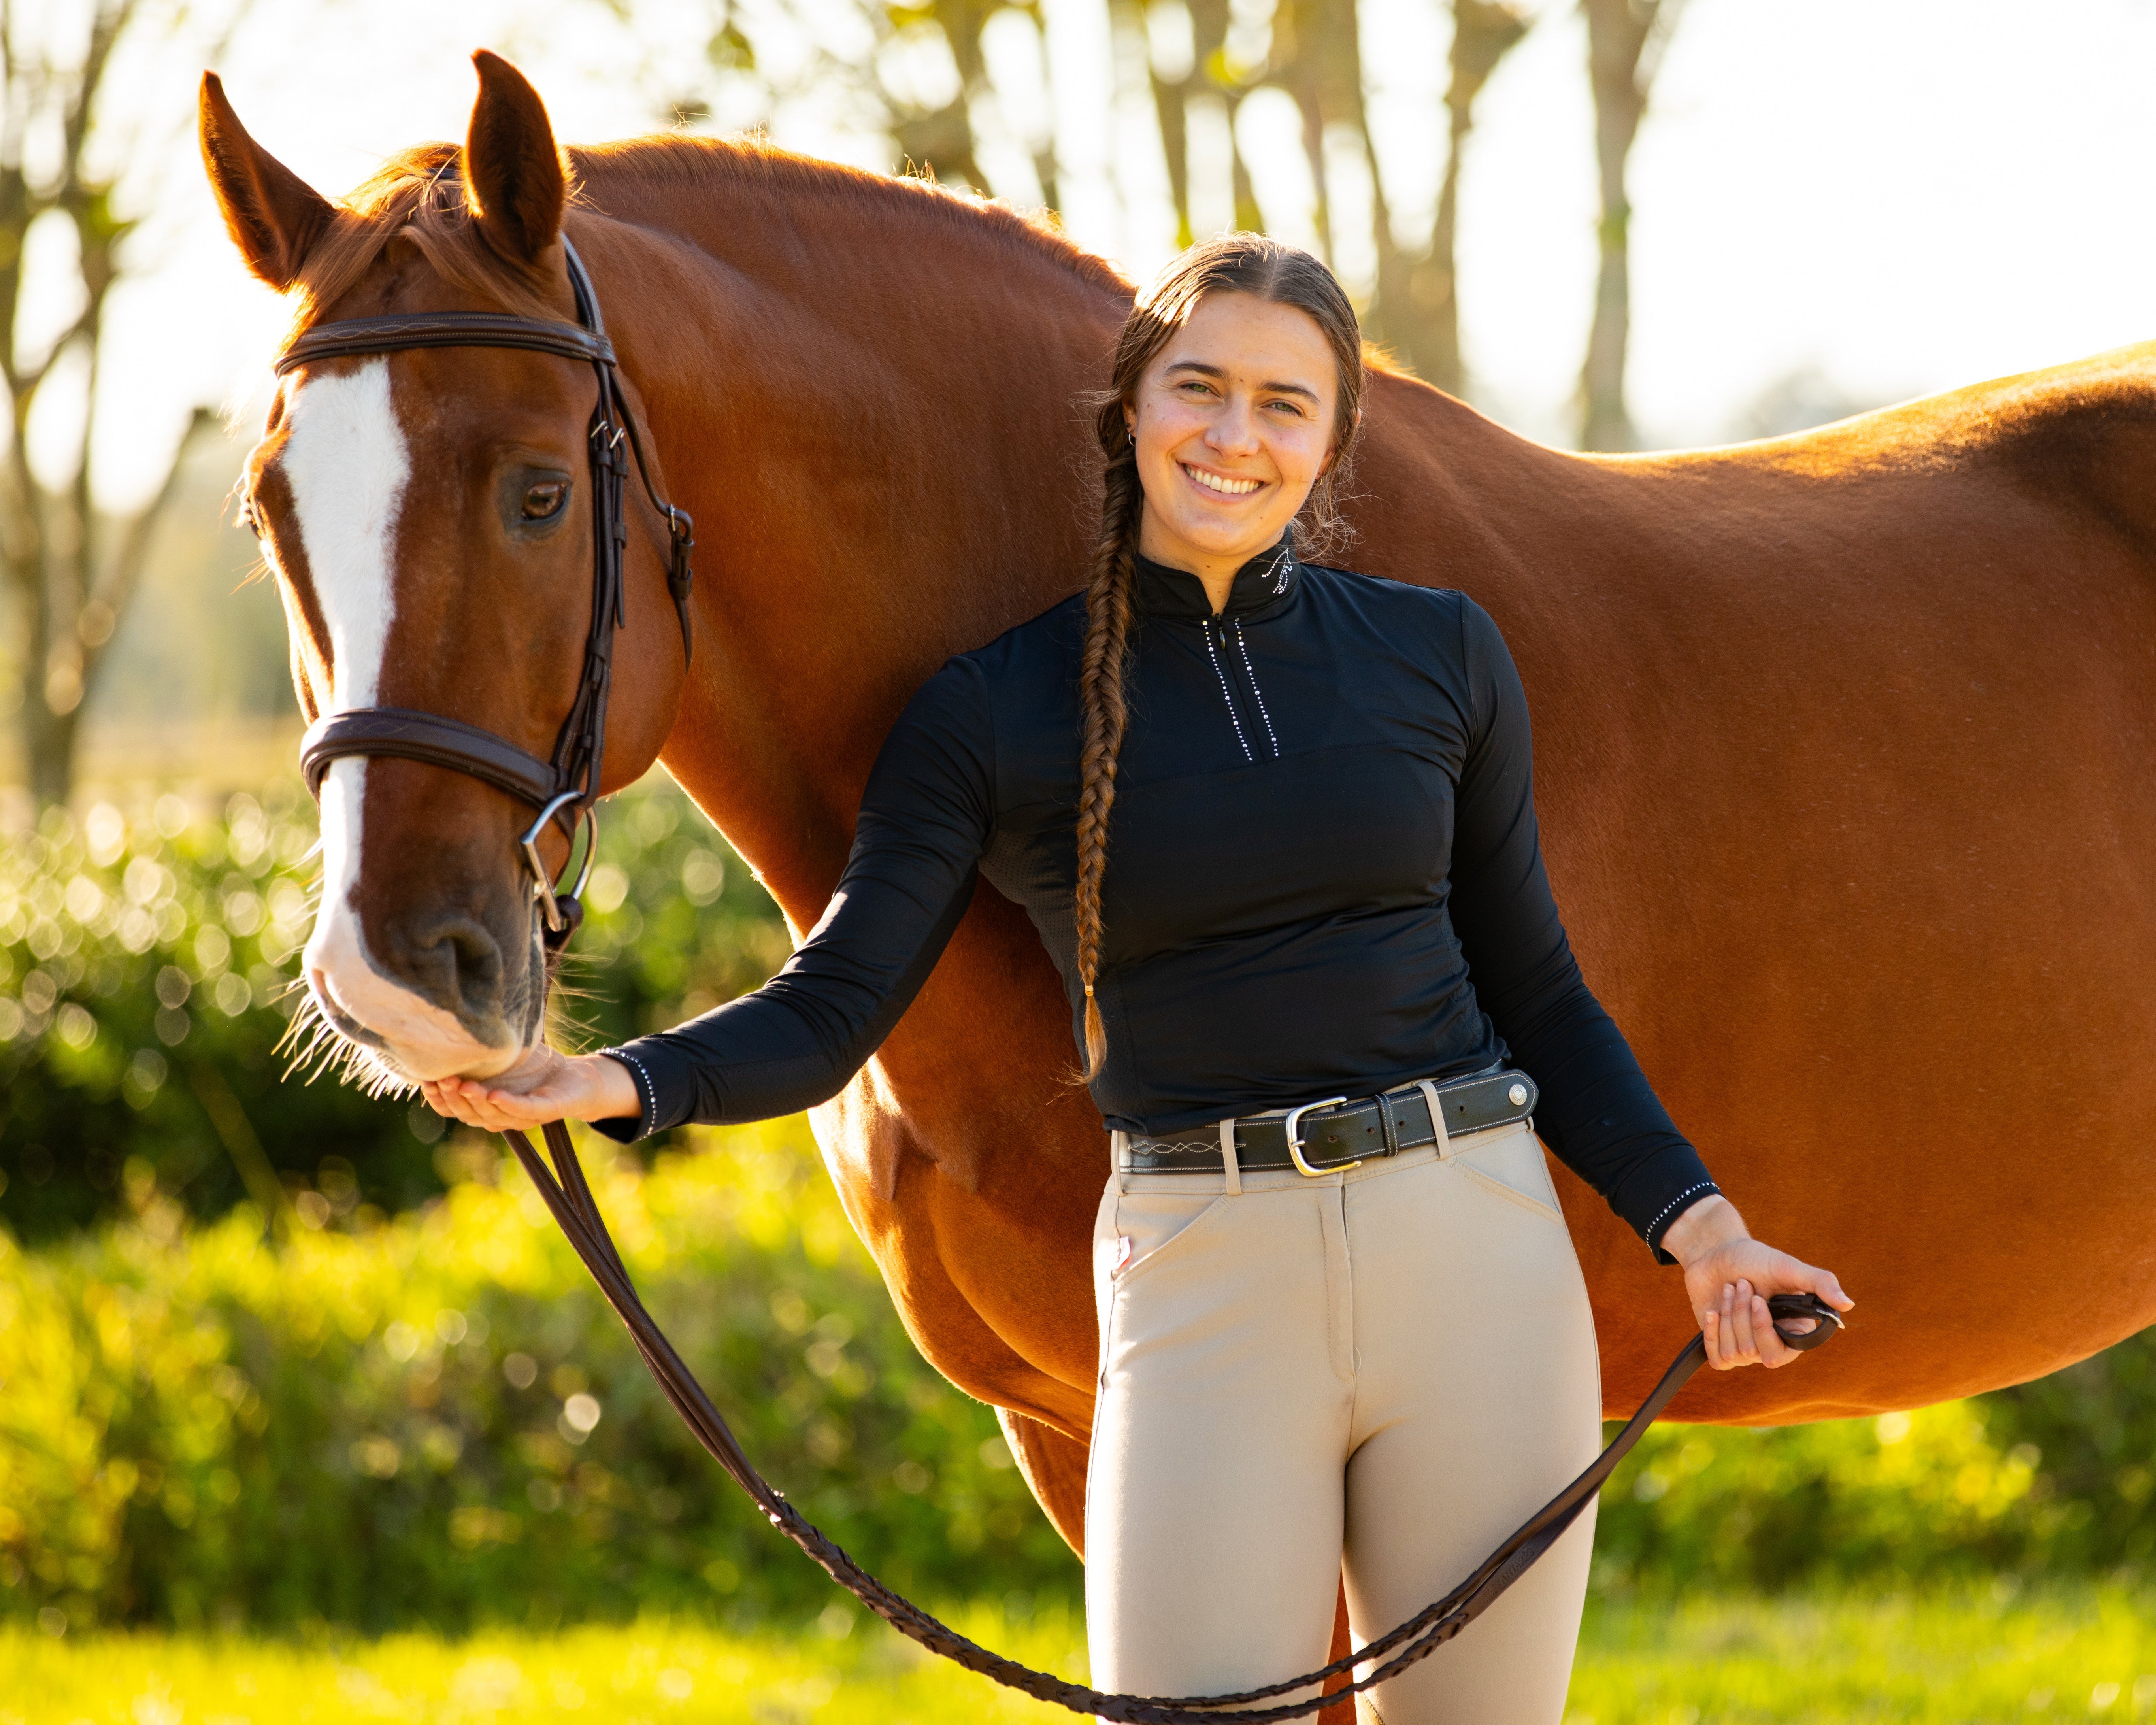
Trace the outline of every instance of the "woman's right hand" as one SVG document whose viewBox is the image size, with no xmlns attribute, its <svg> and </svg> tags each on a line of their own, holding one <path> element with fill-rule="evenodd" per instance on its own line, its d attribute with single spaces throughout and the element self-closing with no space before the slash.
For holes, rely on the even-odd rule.
<svg viewBox="0 0 2156 1725">
<path fill-rule="evenodd" d="M 1758 1363 L 1771 1368 L 1789 1364 L 1802 1355 L 1787 1344 L 1774 1324 L 1767 1298 L 1781 1293 L 1810 1293 L 1840 1313 L 1854 1307 L 1832 1271 L 1813 1266 L 1753 1238 L 1733 1205 L 1717 1193 L 1699 1201 L 1681 1214 L 1664 1235 L 1663 1245 L 1682 1264 L 1686 1288 L 1706 1343 L 1707 1363 L 1720 1371 Z"/>
<path fill-rule="evenodd" d="M 421 1084 L 422 1096 L 438 1114 L 490 1132 L 533 1127 L 566 1117 L 586 1121 L 641 1116 L 643 1102 L 627 1065 L 606 1055 L 566 1056 L 542 1044 L 504 1072 L 487 1080 L 452 1076 Z"/>
</svg>

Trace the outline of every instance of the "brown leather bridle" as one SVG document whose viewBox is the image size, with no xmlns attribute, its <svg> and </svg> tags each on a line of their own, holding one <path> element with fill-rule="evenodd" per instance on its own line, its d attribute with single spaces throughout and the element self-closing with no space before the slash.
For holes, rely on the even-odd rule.
<svg viewBox="0 0 2156 1725">
<path fill-rule="evenodd" d="M 591 363 L 599 390 L 587 434 L 593 491 L 593 588 L 591 620 L 578 686 L 547 761 L 481 727 L 412 709 L 375 706 L 325 714 L 311 726 L 301 743 L 300 767 L 310 791 L 319 799 L 321 781 L 335 759 L 396 756 L 466 773 L 539 810 L 518 841 L 552 952 L 564 945 L 582 921 L 581 897 L 593 861 L 614 634 L 625 624 L 623 567 L 628 531 L 622 504 L 630 452 L 647 497 L 667 523 L 671 542 L 666 582 L 679 615 L 685 658 L 690 654 L 693 522 L 685 512 L 661 500 L 653 485 L 639 432 L 619 386 L 616 359 L 590 280 L 572 244 L 562 240 L 579 323 L 575 325 L 492 313 L 399 314 L 318 324 L 294 340 L 275 362 L 279 377 L 314 362 L 422 348 L 485 347 L 526 350 Z M 549 876 L 537 844 L 550 823 L 562 827 L 571 850 L 559 877 Z M 581 826 L 587 841 L 575 886 L 562 893 Z"/>
</svg>

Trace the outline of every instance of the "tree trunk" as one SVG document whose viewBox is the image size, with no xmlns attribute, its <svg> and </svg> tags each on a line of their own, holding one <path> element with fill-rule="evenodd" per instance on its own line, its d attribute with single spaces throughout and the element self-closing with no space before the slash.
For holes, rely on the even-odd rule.
<svg viewBox="0 0 2156 1725">
<path fill-rule="evenodd" d="M 1591 450 L 1622 452 L 1636 445 L 1625 397 L 1625 372 L 1629 333 L 1629 224 L 1631 211 L 1626 193 L 1626 166 L 1644 112 L 1660 49 L 1674 23 L 1681 0 L 1581 0 L 1588 20 L 1589 73 L 1594 105 L 1600 209 L 1598 229 L 1599 261 L 1594 309 L 1580 388 L 1580 447 Z"/>
<path fill-rule="evenodd" d="M 1455 395 L 1465 394 L 1466 381 L 1460 337 L 1456 289 L 1457 202 L 1465 146 L 1472 127 L 1474 104 L 1500 61 L 1525 35 L 1531 20 L 1508 0 L 1453 0 L 1455 29 L 1450 55 L 1450 74 L 1446 99 L 1449 121 L 1447 152 L 1430 241 L 1425 252 L 1413 257 L 1399 253 L 1383 224 L 1379 232 L 1380 287 L 1378 324 L 1385 339 L 1424 381 Z"/>
<path fill-rule="evenodd" d="M 211 408 L 198 406 L 182 434 L 158 492 L 131 517 L 100 522 L 91 511 L 88 480 L 81 475 L 62 494 L 36 486 L 23 461 L 11 463 L 14 490 L 30 483 L 25 511 L 33 525 L 27 543 L 10 542 L 5 558 L 8 577 L 29 624 L 23 662 L 23 700 L 18 728 L 30 791 L 39 806 L 63 804 L 73 789 L 80 729 L 108 648 L 145 572 L 157 529 L 178 489 L 185 462 L 218 419 Z M 90 427 L 85 428 L 83 453 L 85 475 Z"/>
<path fill-rule="evenodd" d="M 1173 84 L 1163 79 L 1157 69 L 1152 69 L 1150 80 L 1177 219 L 1177 244 L 1188 248 L 1195 237 L 1192 223 L 1189 191 L 1187 90 L 1197 74 Z"/>
<path fill-rule="evenodd" d="M 136 16 L 139 0 L 96 0 L 81 60 L 62 66 L 42 57 L 43 48 L 9 39 L 0 69 L 0 361 L 11 407 L 9 446 L 0 474 L 0 566 L 20 630 L 22 700 L 17 726 L 30 788 L 39 804 L 64 803 L 73 786 L 74 754 L 85 703 L 101 657 L 139 581 L 155 526 L 173 495 L 181 464 L 213 413 L 198 408 L 157 496 L 129 522 L 98 521 L 90 454 L 95 446 L 102 310 L 120 272 L 122 249 L 134 224 L 115 213 L 112 180 L 85 163 L 105 72 L 117 44 Z M 43 215 L 59 212 L 75 229 L 81 314 L 43 353 L 28 356 L 16 344 L 25 234 Z M 87 360 L 85 403 L 72 479 L 57 489 L 41 485 L 27 459 L 26 434 L 36 398 L 59 361 L 72 352 Z M 33 133 L 58 145 L 55 160 L 26 162 L 23 141 Z M 239 1 L 208 57 L 213 61 L 247 6 Z M 168 31 L 187 16 L 182 8 L 162 18 Z"/>
<path fill-rule="evenodd" d="M 1331 207 L 1323 144 L 1324 130 L 1340 100 L 1332 63 L 1337 59 L 1342 35 L 1349 59 L 1355 58 L 1356 24 L 1353 0 L 1342 8 L 1332 0 L 1281 0 L 1275 13 L 1273 67 L 1280 82 L 1295 99 L 1301 118 L 1301 140 L 1314 192 L 1312 218 L 1320 255 L 1332 264 Z M 1355 109 L 1360 110 L 1359 80 L 1353 92 Z M 1337 13 L 1344 9 L 1347 15 L 1344 32 L 1341 31 Z"/>
<path fill-rule="evenodd" d="M 1225 58 L 1225 42 L 1230 20 L 1229 0 L 1188 0 L 1194 46 L 1192 69 L 1178 83 L 1153 77 L 1153 89 L 1178 222 L 1178 242 L 1186 245 L 1197 238 L 1190 204 L 1188 105 L 1191 97 L 1204 93 L 1217 94 L 1225 105 L 1229 121 L 1231 187 L 1235 227 L 1255 230 L 1263 225 L 1245 163 L 1233 138 L 1234 120 L 1245 87 L 1229 74 Z"/>
<path fill-rule="evenodd" d="M 957 182 L 986 195 L 991 191 L 976 159 L 970 105 L 986 86 L 986 74 L 979 38 L 988 9 L 978 0 L 939 0 L 930 8 L 932 18 L 942 28 L 959 75 L 959 91 L 952 101 L 940 109 L 896 122 L 892 134 L 909 166 L 927 171 L 938 181 Z"/>
</svg>

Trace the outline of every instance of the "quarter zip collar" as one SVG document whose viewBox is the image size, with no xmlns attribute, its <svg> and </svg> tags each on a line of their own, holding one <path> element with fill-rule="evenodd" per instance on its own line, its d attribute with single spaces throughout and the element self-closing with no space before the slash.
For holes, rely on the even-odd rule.
<svg viewBox="0 0 2156 1725">
<path fill-rule="evenodd" d="M 1293 602 L 1301 583 L 1300 565 L 1292 548 L 1291 533 L 1242 566 L 1235 575 L 1222 618 L 1247 624 L 1265 620 L 1285 612 Z M 1132 598 L 1142 613 L 1165 619 L 1202 621 L 1214 615 L 1204 584 L 1196 576 L 1137 555 Z"/>
</svg>

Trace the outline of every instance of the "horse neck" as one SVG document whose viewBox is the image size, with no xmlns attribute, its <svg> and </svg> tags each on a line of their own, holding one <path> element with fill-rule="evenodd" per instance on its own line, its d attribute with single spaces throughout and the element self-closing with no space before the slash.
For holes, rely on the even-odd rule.
<svg viewBox="0 0 2156 1725">
<path fill-rule="evenodd" d="M 998 213 L 906 187 L 861 188 L 838 169 L 819 199 L 814 171 L 789 162 L 785 177 L 716 173 L 695 196 L 624 176 L 587 175 L 588 195 L 612 218 L 590 241 L 619 281 L 606 310 L 627 373 L 639 388 L 668 485 L 697 521 L 696 652 L 679 711 L 660 757 L 755 869 L 798 928 L 816 920 L 844 863 L 862 787 L 887 727 L 909 696 L 950 654 L 974 648 L 1072 593 L 1082 583 L 1097 465 L 1075 398 L 1100 380 L 1128 296 L 1101 269 L 1072 262 Z"/>
</svg>

